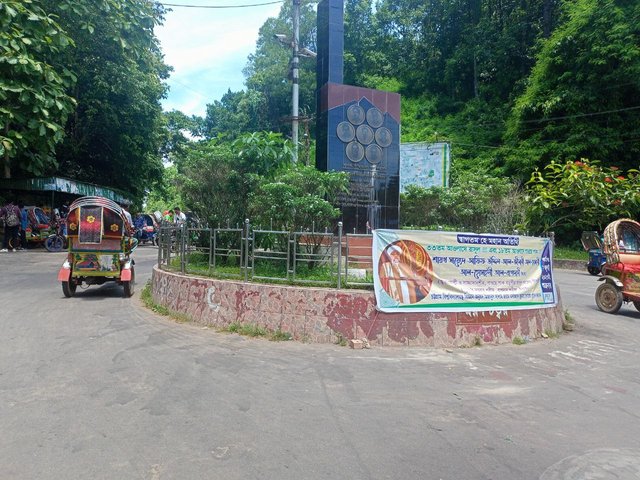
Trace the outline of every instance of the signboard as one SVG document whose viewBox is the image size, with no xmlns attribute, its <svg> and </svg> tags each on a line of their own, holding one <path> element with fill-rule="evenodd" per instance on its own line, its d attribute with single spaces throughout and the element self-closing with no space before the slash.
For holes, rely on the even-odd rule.
<svg viewBox="0 0 640 480">
<path fill-rule="evenodd" d="M 550 307 L 557 305 L 557 294 L 553 280 L 552 265 L 552 244 L 549 239 L 523 236 L 424 231 L 382 230 L 374 230 L 373 248 L 374 282 L 377 310 L 390 313 L 405 311 L 411 312 L 511 310 Z"/>
<path fill-rule="evenodd" d="M 450 146 L 446 143 L 422 143 L 404 143 L 400 145 L 400 192 L 403 193 L 408 185 L 414 185 L 425 188 L 434 187 L 448 187 L 449 183 L 450 161 Z"/>
</svg>

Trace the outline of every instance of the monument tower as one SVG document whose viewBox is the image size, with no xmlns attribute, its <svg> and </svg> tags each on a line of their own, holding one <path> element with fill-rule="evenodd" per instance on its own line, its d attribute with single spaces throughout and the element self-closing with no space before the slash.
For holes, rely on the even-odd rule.
<svg viewBox="0 0 640 480">
<path fill-rule="evenodd" d="M 343 84 L 344 23 L 343 0 L 323 0 L 318 4 L 317 25 L 317 41 L 318 51 L 316 77 L 317 81 L 316 167 L 324 171 L 343 171 L 350 174 L 349 192 L 340 196 L 339 201 L 345 232 L 368 233 L 368 229 L 383 228 L 398 228 L 399 208 L 400 94 L 352 86 Z"/>
</svg>

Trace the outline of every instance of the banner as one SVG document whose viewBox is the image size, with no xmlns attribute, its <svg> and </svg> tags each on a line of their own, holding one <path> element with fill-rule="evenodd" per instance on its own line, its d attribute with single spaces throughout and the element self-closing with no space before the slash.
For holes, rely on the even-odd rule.
<svg viewBox="0 0 640 480">
<path fill-rule="evenodd" d="M 373 272 L 376 301 L 378 310 L 391 313 L 406 311 L 414 312 L 507 310 L 541 308 L 556 306 L 557 296 L 552 273 L 552 244 L 549 239 L 525 236 L 401 230 L 373 230 Z"/>
</svg>

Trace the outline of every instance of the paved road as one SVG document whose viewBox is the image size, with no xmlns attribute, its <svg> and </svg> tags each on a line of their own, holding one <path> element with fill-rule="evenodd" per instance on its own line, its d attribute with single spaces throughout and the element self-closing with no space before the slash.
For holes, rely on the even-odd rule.
<svg viewBox="0 0 640 480">
<path fill-rule="evenodd" d="M 625 306 L 618 316 L 602 315 L 594 306 L 595 279 L 583 272 L 556 272 L 566 306 L 578 322 L 573 333 L 520 346 L 508 345 L 455 350 L 387 348 L 356 351 L 334 345 L 311 345 L 253 340 L 176 323 L 143 310 L 137 298 L 124 299 L 116 286 L 92 287 L 71 299 L 64 299 L 55 274 L 65 255 L 34 251 L 0 256 L 0 479 L 419 479 L 640 479 L 640 406 L 639 363 L 640 313 Z M 137 252 L 138 279 L 148 278 L 156 250 L 142 246 Z"/>
</svg>

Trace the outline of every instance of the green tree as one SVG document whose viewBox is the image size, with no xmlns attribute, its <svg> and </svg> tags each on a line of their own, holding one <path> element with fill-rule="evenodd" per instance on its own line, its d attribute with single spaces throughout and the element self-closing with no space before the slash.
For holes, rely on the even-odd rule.
<svg viewBox="0 0 640 480">
<path fill-rule="evenodd" d="M 260 29 L 255 53 L 249 56 L 248 63 L 244 71 L 247 89 L 259 92 L 262 98 L 266 101 L 264 114 L 260 117 L 269 130 L 276 132 L 289 132 L 290 122 L 282 119 L 291 115 L 292 107 L 291 64 L 292 50 L 274 39 L 274 34 L 283 34 L 292 39 L 292 5 L 285 1 L 277 18 L 269 18 Z M 315 59 L 301 57 L 299 63 L 299 105 L 301 116 L 315 111 Z M 300 7 L 300 26 L 299 45 L 316 52 L 316 16 L 313 5 L 309 3 L 303 3 Z"/>
<path fill-rule="evenodd" d="M 612 220 L 622 217 L 636 217 L 640 212 L 640 172 L 636 169 L 630 169 L 625 173 L 616 166 L 605 166 L 596 161 L 582 160 L 573 162 L 559 162 L 553 161 L 542 169 L 535 169 L 527 185 L 527 194 L 525 203 L 527 207 L 527 227 L 536 233 L 553 231 L 562 233 L 557 238 L 574 238 L 581 229 L 597 229 L 601 231 Z"/>
<path fill-rule="evenodd" d="M 226 137 L 232 140 L 245 133 L 269 129 L 267 114 L 267 101 L 263 93 L 253 90 L 234 92 L 229 90 L 220 100 L 208 105 L 203 127 L 206 138 Z"/>
<path fill-rule="evenodd" d="M 62 51 L 73 44 L 72 40 L 62 29 L 51 15 L 41 8 L 40 2 L 31 0 L 0 1 L 0 155 L 3 160 L 3 178 L 11 178 L 14 172 L 40 175 L 55 164 L 54 156 L 55 146 L 62 140 L 65 122 L 74 105 L 74 101 L 67 92 L 75 80 L 75 75 L 58 60 Z"/>
<path fill-rule="evenodd" d="M 165 95 L 166 86 L 163 82 L 170 71 L 163 61 L 153 28 L 162 21 L 163 9 L 156 4 L 143 0 L 106 0 L 75 2 L 68 7 L 53 0 L 42 0 L 48 10 L 59 15 L 61 25 L 74 39 L 77 48 L 67 50 L 61 60 L 77 75 L 77 81 L 70 93 L 78 102 L 77 108 L 67 122 L 64 142 L 56 149 L 61 171 L 73 177 L 119 188 L 131 193 L 136 199 L 141 199 L 150 185 L 161 177 L 163 167 L 159 153 L 164 139 L 163 121 L 160 100 Z"/>
<path fill-rule="evenodd" d="M 250 217 L 255 224 L 262 225 L 271 225 L 275 228 L 291 231 L 315 228 L 321 230 L 325 228 L 333 229 L 335 220 L 340 214 L 340 210 L 333 206 L 337 195 L 347 191 L 348 177 L 345 172 L 321 172 L 314 167 L 295 164 L 280 171 L 272 178 L 262 178 L 256 189 L 250 196 L 249 207 Z"/>
<path fill-rule="evenodd" d="M 448 189 L 433 187 L 428 189 L 410 185 L 401 196 L 401 219 L 404 226 L 453 229 L 477 232 L 508 233 L 521 226 L 524 220 L 523 198 L 519 186 L 507 178 L 500 178 L 477 172 L 465 172 L 454 179 L 452 186 Z"/>
<path fill-rule="evenodd" d="M 565 20 L 543 44 L 525 91 L 517 100 L 510 120 L 506 137 L 510 150 L 506 155 L 508 172 L 526 175 L 536 166 L 540 167 L 554 160 L 570 160 L 584 156 L 601 159 L 609 165 L 616 165 L 623 169 L 635 167 L 640 153 L 640 109 L 638 103 L 640 96 L 640 24 L 640 3 L 631 1 L 597 2 L 590 0 L 578 0 L 565 3 Z"/>
</svg>

